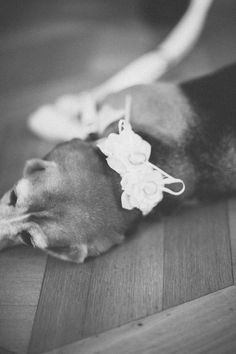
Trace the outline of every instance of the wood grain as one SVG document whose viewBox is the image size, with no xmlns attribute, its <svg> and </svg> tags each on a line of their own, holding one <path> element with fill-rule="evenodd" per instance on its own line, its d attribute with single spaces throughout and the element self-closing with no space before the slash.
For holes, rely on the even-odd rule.
<svg viewBox="0 0 236 354">
<path fill-rule="evenodd" d="M 164 275 L 163 306 L 164 309 L 186 302 L 228 286 L 232 285 L 233 281 L 232 276 L 230 242 L 228 228 L 228 223 L 226 202 L 196 207 L 189 210 L 181 211 L 174 216 L 166 220 L 165 227 L 164 262 Z"/>
<path fill-rule="evenodd" d="M 96 259 L 93 273 L 91 278 L 90 289 L 87 304 L 87 313 L 84 325 L 84 337 L 92 334 L 99 333 L 111 328 L 119 326 L 131 320 L 146 316 L 162 310 L 163 265 L 163 223 L 155 223 L 151 224 L 147 222 L 142 224 L 132 240 L 130 240 L 118 248 L 101 259 Z"/>
<path fill-rule="evenodd" d="M 141 321 L 135 321 L 116 329 L 107 332 L 100 335 L 89 338 L 53 351 L 47 354 L 141 354 L 154 354 L 158 353 L 173 354 L 195 354 L 199 353 L 218 354 L 232 354 L 236 352 L 236 287 L 233 286 L 228 288 L 160 313 L 146 318 Z"/>
<path fill-rule="evenodd" d="M 7 250 L 1 253 L 0 262 L 0 342 L 0 346 L 12 351 L 20 353 L 26 353 L 29 341 L 40 292 L 46 261 L 46 256 L 37 250 L 32 250 L 25 247 Z"/>
<path fill-rule="evenodd" d="M 0 345 L 11 351 L 15 351 L 23 354 L 27 352 L 28 345 L 38 301 L 46 263 L 46 256 L 38 251 L 24 247 L 2 251 L 0 260 Z M 25 121 L 27 117 L 27 101 L 18 99 L 18 101 L 9 97 L 4 99 L 2 94 L 3 88 L 0 91 L 1 96 L 0 103 L 1 107 L 0 128 L 0 168 L 1 172 L 0 185 L 0 193 L 2 194 L 11 187 L 21 175 L 22 168 L 25 160 L 34 156 L 39 156 L 40 151 L 45 151 L 42 143 L 33 138 L 27 130 Z"/>
<path fill-rule="evenodd" d="M 15 351 L 22 354 L 27 352 L 31 332 L 40 292 L 46 263 L 46 256 L 39 251 L 24 247 L 6 250 L 1 252 L 0 265 L 0 345 L 11 351 Z M 27 102 L 20 100 L 16 102 L 10 98 L 4 100 L 1 96 L 0 141 L 0 167 L 1 171 L 0 188 L 1 195 L 12 186 L 21 175 L 24 161 L 28 158 L 35 156 L 39 156 L 39 151 L 44 149 L 41 142 L 36 143 L 32 136 L 27 130 L 25 123 L 27 108 Z"/>
<path fill-rule="evenodd" d="M 23 305 L 0 305 L 0 339 L 1 346 L 8 350 L 14 351 L 21 354 L 27 353 L 27 350 L 33 323 L 34 318 L 37 306 Z"/>
<path fill-rule="evenodd" d="M 234 283 L 236 283 L 236 199 L 231 199 L 228 201 L 229 221 L 229 229 L 231 241 L 231 247 L 232 259 L 232 263 L 234 279 Z"/>
<path fill-rule="evenodd" d="M 4 348 L 0 347 L 0 354 L 17 354 Z"/>
<path fill-rule="evenodd" d="M 93 268 L 93 262 L 88 262 L 81 265 L 72 264 L 60 261 L 49 257 L 46 269 L 44 281 L 34 323 L 28 353 L 40 353 L 63 343 L 67 339 L 66 343 L 74 341 L 82 337 L 82 330 L 87 308 L 87 300 L 91 275 Z"/>
<path fill-rule="evenodd" d="M 43 24 L 33 24 L 24 26 L 22 31 L 12 32 L 6 34 L 2 36 L 2 45 L 0 49 L 1 60 L 5 65 L 0 67 L 1 82 L 0 83 L 0 92 L 3 92 L 4 96 L 20 91 L 22 87 L 27 88 L 34 88 L 39 85 L 45 85 L 65 78 L 73 80 L 77 77 L 78 87 L 78 91 L 80 87 L 80 79 L 86 75 L 87 81 L 90 78 L 101 81 L 126 65 L 137 57 L 157 44 L 162 36 L 167 30 L 164 26 L 154 33 L 152 29 L 138 21 L 133 19 L 123 19 L 118 22 L 107 22 L 105 26 L 103 21 L 91 22 L 90 17 L 88 12 L 87 19 L 66 21 L 59 18 L 55 21 L 50 21 Z M 133 42 L 133 46 L 129 45 Z"/>
<path fill-rule="evenodd" d="M 162 310 L 162 295 L 163 239 L 163 225 L 155 223 L 151 225 L 145 225 L 138 231 L 136 236 L 121 246 L 98 258 L 89 261 L 83 265 L 75 266 L 49 259 L 32 335 L 29 353 L 40 353 L 45 351 L 106 330 L 124 324 L 132 319 L 136 319 Z"/>
</svg>

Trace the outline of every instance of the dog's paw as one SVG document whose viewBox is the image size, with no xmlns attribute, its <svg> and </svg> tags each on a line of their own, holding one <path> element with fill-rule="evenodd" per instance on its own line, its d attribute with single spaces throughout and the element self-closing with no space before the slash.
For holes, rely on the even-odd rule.
<svg viewBox="0 0 236 354">
<path fill-rule="evenodd" d="M 49 255 L 53 256 L 62 260 L 68 261 L 76 263 L 83 263 L 87 257 L 92 257 L 97 256 L 105 252 L 115 245 L 120 244 L 124 239 L 124 235 L 114 234 L 113 236 L 107 237 L 98 237 L 95 235 L 89 239 L 87 244 L 82 242 L 82 244 L 65 247 L 51 247 L 44 249 Z"/>
<path fill-rule="evenodd" d="M 86 258 L 87 258 L 88 254 L 88 248 L 86 244 L 81 244 L 81 245 L 69 247 L 51 247 L 44 250 L 50 255 L 53 256 L 62 260 L 68 261 L 76 263 L 83 263 Z"/>
</svg>

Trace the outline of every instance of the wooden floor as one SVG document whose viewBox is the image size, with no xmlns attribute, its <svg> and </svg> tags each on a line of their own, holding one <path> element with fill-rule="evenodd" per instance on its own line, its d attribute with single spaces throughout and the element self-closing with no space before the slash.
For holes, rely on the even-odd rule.
<svg viewBox="0 0 236 354">
<path fill-rule="evenodd" d="M 147 220 L 140 225 L 135 235 L 125 243 L 106 254 L 79 266 L 62 262 L 46 256 L 40 252 L 23 247 L 4 251 L 0 255 L 0 353 L 79 353 L 85 354 L 92 353 L 218 353 L 236 353 L 236 290 L 234 283 L 236 276 L 236 198 L 206 205 L 188 207 L 161 221 Z M 77 0 L 61 1 L 51 0 L 47 1 L 8 1 L 5 10 L 1 12 L 0 81 L 0 165 L 1 169 L 0 186 L 1 194 L 10 187 L 20 175 L 23 163 L 27 158 L 42 156 L 53 146 L 33 136 L 26 128 L 27 116 L 42 103 L 49 102 L 61 94 L 86 89 L 101 81 L 138 56 L 158 44 L 173 25 L 173 20 L 152 26 L 142 14 L 142 2 L 132 0 L 127 8 L 127 1 Z M 169 80 L 184 79 L 204 73 L 236 60 L 235 38 L 236 24 L 234 16 L 236 9 L 235 1 L 218 2 L 213 8 L 202 38 L 190 56 L 165 77 Z"/>
</svg>

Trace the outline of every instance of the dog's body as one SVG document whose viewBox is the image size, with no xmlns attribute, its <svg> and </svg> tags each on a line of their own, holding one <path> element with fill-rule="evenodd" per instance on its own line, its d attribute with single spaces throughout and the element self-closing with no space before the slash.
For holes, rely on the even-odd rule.
<svg viewBox="0 0 236 354">
<path fill-rule="evenodd" d="M 32 160 L 26 163 L 22 178 L 14 188 L 3 197 L 1 204 L 1 220 L 0 248 L 22 243 L 27 243 L 39 247 L 60 258 L 81 263 L 86 257 L 99 254 L 122 241 L 126 232 L 133 222 L 141 218 L 141 212 L 136 209 L 130 211 L 122 209 L 120 200 L 121 196 L 120 176 L 107 165 L 104 155 L 98 149 L 95 142 L 76 139 L 59 145 L 42 160 Z M 158 214 L 167 202 L 183 202 L 192 198 L 212 198 L 225 196 L 233 193 L 236 188 L 236 119 L 236 102 L 234 95 L 236 84 L 236 65 L 232 65 L 211 75 L 179 84 L 160 83 L 133 87 L 109 96 L 101 103 L 100 110 L 105 104 L 119 110 L 124 107 L 125 96 L 129 95 L 132 99 L 131 122 L 133 129 L 152 145 L 151 161 L 168 173 L 183 180 L 186 186 L 186 192 L 180 197 L 166 197 L 155 209 Z M 117 130 L 117 121 L 105 129 L 103 137 Z"/>
<path fill-rule="evenodd" d="M 153 149 L 151 160 L 167 172 L 184 180 L 186 185 L 186 191 L 183 197 L 185 199 L 194 196 L 200 198 L 217 197 L 231 193 L 236 187 L 236 122 L 235 118 L 236 112 L 236 101 L 234 95 L 236 84 L 236 65 L 231 65 L 210 75 L 178 84 L 180 85 L 160 83 L 152 85 L 136 87 L 122 91 L 120 94 L 116 94 L 107 101 L 117 108 L 121 108 L 126 94 L 132 95 L 133 101 L 131 120 L 134 129 L 147 140 L 151 143 Z M 111 128 L 108 128 L 105 133 L 111 132 Z M 111 127 L 115 129 L 117 123 Z"/>
</svg>

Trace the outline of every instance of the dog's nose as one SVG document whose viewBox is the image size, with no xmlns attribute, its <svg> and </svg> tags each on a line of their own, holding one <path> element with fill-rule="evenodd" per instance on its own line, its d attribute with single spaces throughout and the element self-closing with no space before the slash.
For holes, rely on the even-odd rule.
<svg viewBox="0 0 236 354">
<path fill-rule="evenodd" d="M 16 206 L 16 196 L 14 192 L 15 191 L 9 191 L 7 197 L 5 194 L 3 197 L 0 201 L 0 222 L 11 221 L 13 222 L 25 220 L 28 216 L 25 208 L 19 207 Z"/>
<path fill-rule="evenodd" d="M 7 247 L 10 244 L 16 244 L 21 243 L 16 236 L 22 230 L 23 226 L 29 217 L 27 213 L 22 208 L 16 207 L 17 198 L 16 194 L 14 190 L 10 190 L 4 195 L 0 201 L 0 249 Z"/>
</svg>

